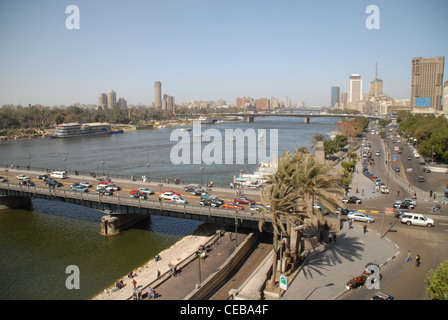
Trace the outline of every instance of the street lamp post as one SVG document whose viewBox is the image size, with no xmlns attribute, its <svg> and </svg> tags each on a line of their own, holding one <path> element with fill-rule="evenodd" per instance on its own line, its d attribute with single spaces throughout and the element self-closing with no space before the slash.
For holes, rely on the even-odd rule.
<svg viewBox="0 0 448 320">
<path fill-rule="evenodd" d="M 317 287 L 312 290 L 312 292 L 303 300 L 307 300 L 316 290 L 321 288 L 333 286 L 335 284 L 331 283 L 328 283 L 328 284 L 320 286 Z"/>
<path fill-rule="evenodd" d="M 104 167 L 105 161 L 101 161 L 102 167 L 102 175 L 105 176 L 104 169 Z"/>
<path fill-rule="evenodd" d="M 150 165 L 148 162 L 146 165 L 148 171 L 147 180 L 149 184 L 149 169 Z"/>
<path fill-rule="evenodd" d="M 64 168 L 65 172 L 67 172 L 66 165 L 67 158 L 63 158 L 64 164 Z"/>
<path fill-rule="evenodd" d="M 203 184 L 203 177 L 204 167 L 202 167 L 200 168 L 201 174 L 201 187 Z"/>
<path fill-rule="evenodd" d="M 199 288 L 201 284 L 201 265 L 200 261 L 202 252 L 202 248 L 203 247 L 199 246 L 197 251 L 198 265 L 198 281 L 197 288 Z"/>
</svg>

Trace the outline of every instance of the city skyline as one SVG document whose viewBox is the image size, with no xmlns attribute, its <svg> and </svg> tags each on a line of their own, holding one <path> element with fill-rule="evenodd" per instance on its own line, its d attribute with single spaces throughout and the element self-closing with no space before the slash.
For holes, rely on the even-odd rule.
<svg viewBox="0 0 448 320">
<path fill-rule="evenodd" d="M 39 104 L 46 105 L 97 104 L 98 94 L 105 88 L 113 88 L 132 105 L 149 105 L 155 101 L 154 83 L 159 80 L 167 91 L 179 102 L 195 100 L 224 100 L 233 105 L 238 97 L 290 97 L 292 106 L 303 100 L 306 105 L 330 106 L 329 87 L 338 86 L 341 92 L 348 92 L 348 79 L 351 74 L 360 74 L 363 81 L 362 93 L 369 93 L 369 83 L 375 79 L 375 66 L 378 62 L 380 79 L 384 81 L 384 93 L 395 99 L 411 99 L 411 58 L 446 56 L 448 48 L 443 36 L 448 27 L 444 14 L 448 8 L 448 2 L 440 0 L 423 3 L 415 1 L 376 1 L 375 5 L 379 8 L 380 29 L 366 28 L 366 8 L 372 3 L 365 1 L 316 1 L 311 3 L 303 1 L 178 1 L 77 1 L 80 13 L 80 29 L 66 29 L 66 7 L 73 4 L 67 1 L 24 1 L 2 1 L 0 5 L 0 39 L 3 49 L 0 55 L 0 104 Z"/>
</svg>

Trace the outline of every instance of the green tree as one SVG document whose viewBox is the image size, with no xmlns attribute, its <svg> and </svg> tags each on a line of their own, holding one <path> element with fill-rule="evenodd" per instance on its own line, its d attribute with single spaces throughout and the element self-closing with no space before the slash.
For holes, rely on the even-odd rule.
<svg viewBox="0 0 448 320">
<path fill-rule="evenodd" d="M 435 300 L 448 300 L 448 260 L 443 261 L 436 270 L 431 270 L 429 276 L 424 280 L 427 286 L 426 291 L 429 297 Z"/>
</svg>

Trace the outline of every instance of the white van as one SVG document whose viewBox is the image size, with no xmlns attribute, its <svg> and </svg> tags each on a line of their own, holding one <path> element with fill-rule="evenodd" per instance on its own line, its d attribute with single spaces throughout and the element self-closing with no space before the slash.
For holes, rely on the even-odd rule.
<svg viewBox="0 0 448 320">
<path fill-rule="evenodd" d="M 421 214 L 415 213 L 404 213 L 401 217 L 400 219 L 401 223 L 407 223 L 405 224 L 410 225 L 425 226 L 430 227 L 434 226 L 434 220 L 430 218 L 428 218 Z"/>
<path fill-rule="evenodd" d="M 53 178 L 59 179 L 63 179 L 67 178 L 67 173 L 64 171 L 55 171 L 53 172 L 52 172 L 50 176 Z"/>
</svg>

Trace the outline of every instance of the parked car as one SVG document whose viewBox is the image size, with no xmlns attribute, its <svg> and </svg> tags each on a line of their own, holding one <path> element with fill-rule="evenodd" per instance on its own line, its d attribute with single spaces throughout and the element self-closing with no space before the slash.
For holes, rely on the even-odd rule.
<svg viewBox="0 0 448 320">
<path fill-rule="evenodd" d="M 387 187 L 384 183 L 380 183 L 379 185 L 380 191 L 381 193 L 385 193 L 387 194 L 389 193 L 389 189 Z"/>
<path fill-rule="evenodd" d="M 228 202 L 230 203 L 225 203 L 223 206 L 223 208 L 233 209 L 244 210 L 244 207 L 243 207 L 232 202 Z"/>
<path fill-rule="evenodd" d="M 370 223 L 374 222 L 374 218 L 372 216 L 368 215 L 365 213 L 357 211 L 353 211 L 347 214 L 347 219 L 352 220 L 365 222 Z"/>
<path fill-rule="evenodd" d="M 425 226 L 430 227 L 434 226 L 434 220 L 430 218 L 428 218 L 421 214 L 415 213 L 406 213 L 405 215 L 404 213 L 400 219 L 401 223 L 409 225 Z"/>
<path fill-rule="evenodd" d="M 235 198 L 234 201 L 236 204 L 245 204 L 254 205 L 255 203 L 255 201 L 247 198 L 248 197 L 243 196 L 241 197 Z"/>
<path fill-rule="evenodd" d="M 138 189 L 140 191 L 138 192 L 144 193 L 148 195 L 150 195 L 154 194 L 154 191 L 146 187 L 142 187 Z"/>
<path fill-rule="evenodd" d="M 350 203 L 361 204 L 362 202 L 363 201 L 359 198 L 355 196 L 351 196 L 347 199 L 348 198 L 343 198 L 342 201 L 344 203 Z"/>
</svg>

